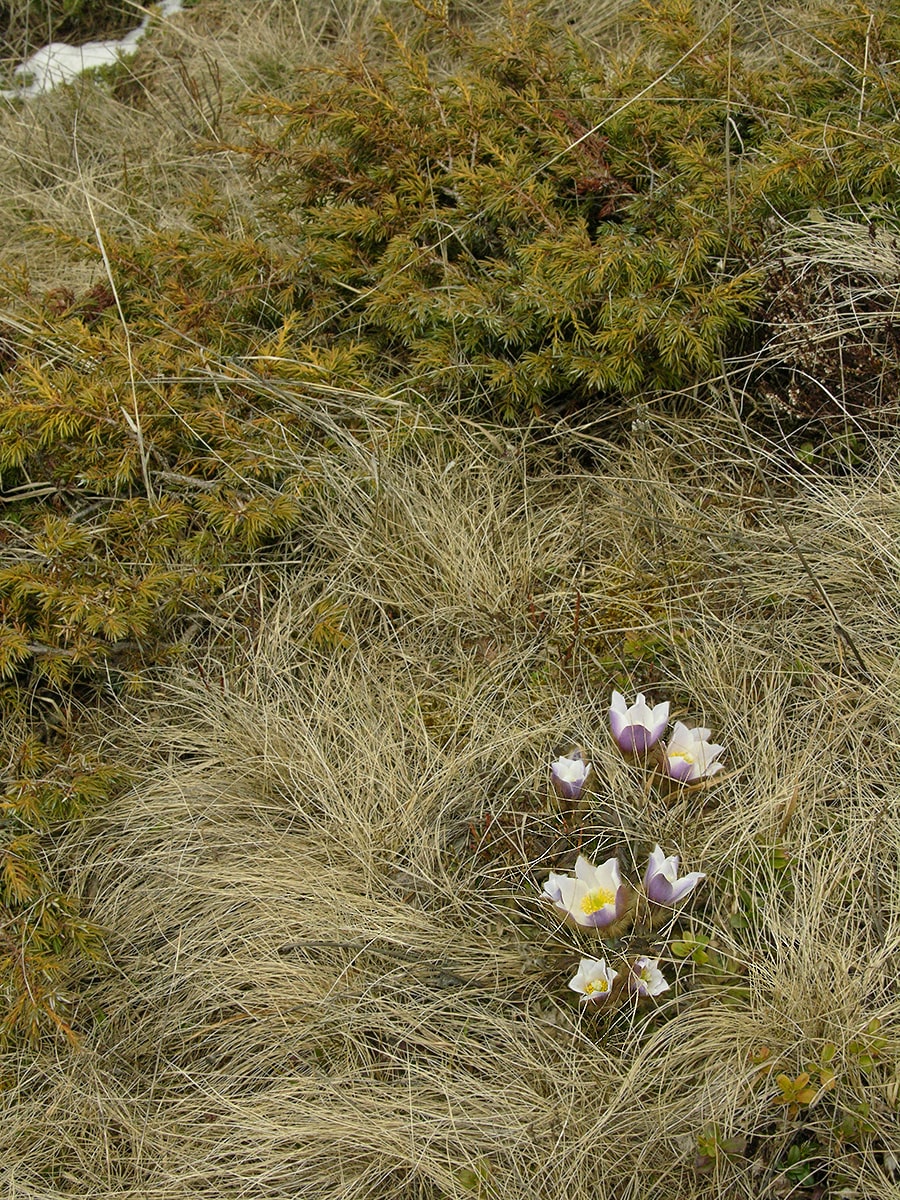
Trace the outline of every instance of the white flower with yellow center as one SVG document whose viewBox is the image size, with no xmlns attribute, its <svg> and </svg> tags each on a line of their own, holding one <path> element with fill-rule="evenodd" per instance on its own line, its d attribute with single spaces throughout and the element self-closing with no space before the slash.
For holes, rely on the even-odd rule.
<svg viewBox="0 0 900 1200">
<path fill-rule="evenodd" d="M 582 958 L 577 973 L 569 982 L 568 986 L 580 994 L 580 1003 L 595 1003 L 607 999 L 611 993 L 613 984 L 618 974 L 607 965 L 605 959 Z"/>
<path fill-rule="evenodd" d="M 627 889 L 620 876 L 617 858 L 613 857 L 597 868 L 582 855 L 576 860 L 574 877 L 552 873 L 543 887 L 543 895 L 571 920 L 584 927 L 603 928 L 615 922 L 624 912 L 627 901 Z"/>
<path fill-rule="evenodd" d="M 724 764 L 714 761 L 725 751 L 723 746 L 708 742 L 712 731 L 705 728 L 696 728 L 690 729 L 680 722 L 676 722 L 671 737 L 665 747 L 666 770 L 669 776 L 678 782 L 687 783 L 710 777 L 724 768 Z"/>
</svg>

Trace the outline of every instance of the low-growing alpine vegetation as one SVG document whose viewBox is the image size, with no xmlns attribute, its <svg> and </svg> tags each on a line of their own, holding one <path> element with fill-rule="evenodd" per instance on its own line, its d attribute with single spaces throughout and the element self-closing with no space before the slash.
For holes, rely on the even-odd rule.
<svg viewBox="0 0 900 1200">
<path fill-rule="evenodd" d="M 29 763 L 16 730 L 40 743 L 68 777 L 68 714 L 103 693 L 140 689 L 236 583 L 244 566 L 282 555 L 317 487 L 308 459 L 326 446 L 401 444 L 432 411 L 505 422 L 600 416 L 612 431 L 676 392 L 719 403 L 707 383 L 755 347 L 767 373 L 759 393 L 777 391 L 790 411 L 789 379 L 805 376 L 792 350 L 778 370 L 766 356 L 766 290 L 784 283 L 769 261 L 778 223 L 802 223 L 810 211 L 852 211 L 878 227 L 890 213 L 896 182 L 893 94 L 900 20 L 889 6 L 864 20 L 822 9 L 808 46 L 763 58 L 725 13 L 702 15 L 686 0 L 664 0 L 630 9 L 628 39 L 599 48 L 515 5 L 486 33 L 440 13 L 413 12 L 407 26 L 384 24 L 371 47 L 341 49 L 274 94 L 241 97 L 234 137 L 208 140 L 208 154 L 237 156 L 247 184 L 241 210 L 208 182 L 183 196 L 180 220 L 129 237 L 99 225 L 55 235 L 68 256 L 94 272 L 90 287 L 36 287 L 12 258 L 4 274 L 0 459 L 5 515 L 0 573 L 0 677 L 11 724 L 11 762 Z M 79 802 L 33 806 L 41 775 L 13 767 L 4 804 L 25 863 L 3 899 L 12 915 L 41 894 L 43 866 L 28 850 L 36 833 L 83 811 Z M 29 982 L 27 952 L 17 968 L 28 1011 L 58 1013 L 59 1001 Z M 94 788 L 104 796 L 119 770 L 108 763 Z M 698 736 L 672 750 L 688 770 Z"/>
<path fill-rule="evenodd" d="M 205 12 L 202 0 L 175 29 L 152 28 L 132 61 L 0 113 L 0 456 L 0 1181 L 16 1198 L 292 1196 L 431 1200 L 632 1195 L 886 1197 L 897 1187 L 897 824 L 892 772 L 898 744 L 896 442 L 900 12 L 894 2 L 759 14 L 679 0 L 580 8 L 568 23 L 550 6 L 272 6 L 264 14 Z M 169 122 L 139 163 L 121 143 L 159 113 Z"/>
</svg>

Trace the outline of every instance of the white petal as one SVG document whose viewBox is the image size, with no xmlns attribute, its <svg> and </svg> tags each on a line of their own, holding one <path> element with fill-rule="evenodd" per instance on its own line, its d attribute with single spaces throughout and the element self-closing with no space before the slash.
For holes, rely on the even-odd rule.
<svg viewBox="0 0 900 1200">
<path fill-rule="evenodd" d="M 590 887 L 595 889 L 600 885 L 598 881 L 598 869 L 586 857 L 579 855 L 576 861 L 575 868 L 575 874 L 578 879 L 582 881 Z"/>
<path fill-rule="evenodd" d="M 674 885 L 678 877 L 679 858 L 676 854 L 666 857 L 661 867 L 661 872 L 666 880 L 670 883 Z"/>
<path fill-rule="evenodd" d="M 589 960 L 582 959 L 576 974 L 569 982 L 569 987 L 578 992 L 584 993 L 586 985 L 590 980 L 589 975 L 585 969 L 585 965 Z"/>
<path fill-rule="evenodd" d="M 692 752 L 694 743 L 691 736 L 691 732 L 682 722 L 678 721 L 675 724 L 667 745 L 668 752 L 671 754 L 679 754 L 685 751 Z"/>
<path fill-rule="evenodd" d="M 579 882 L 569 876 L 558 876 L 559 898 L 556 905 L 568 913 L 575 915 L 574 910 L 579 900 L 579 891 L 583 894 L 583 884 L 579 890 Z"/>
<path fill-rule="evenodd" d="M 629 709 L 628 714 L 629 719 L 632 724 L 639 724 L 648 728 L 653 717 L 650 708 L 646 705 L 644 694 L 639 694 L 636 703 Z"/>
<path fill-rule="evenodd" d="M 698 883 L 706 877 L 704 873 L 698 872 L 691 872 L 677 881 L 672 880 L 673 886 L 672 904 L 674 904 L 685 896 L 696 887 Z"/>
<path fill-rule="evenodd" d="M 604 862 L 601 866 L 595 869 L 596 887 L 616 892 L 622 883 L 617 857 L 612 857 Z"/>
<path fill-rule="evenodd" d="M 650 852 L 647 866 L 644 877 L 644 882 L 645 886 L 649 885 L 650 880 L 661 871 L 665 857 L 659 844 L 656 844 L 654 850 Z"/>
<path fill-rule="evenodd" d="M 650 858 L 647 867 L 648 875 L 659 875 L 666 858 L 659 843 L 658 841 L 650 853 Z"/>
<path fill-rule="evenodd" d="M 563 882 L 567 877 L 556 873 L 551 872 L 548 878 L 543 885 L 542 895 L 556 902 L 561 899 L 561 886 Z"/>
<path fill-rule="evenodd" d="M 568 783 L 579 783 L 583 781 L 586 775 L 586 766 L 581 758 L 573 758 L 564 756 L 551 764 L 551 771 L 562 781 Z"/>
</svg>

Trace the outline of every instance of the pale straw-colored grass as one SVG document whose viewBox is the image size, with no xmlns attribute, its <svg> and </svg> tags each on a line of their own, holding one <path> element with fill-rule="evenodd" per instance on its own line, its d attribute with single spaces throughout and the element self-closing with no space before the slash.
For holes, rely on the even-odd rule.
<svg viewBox="0 0 900 1200">
<path fill-rule="evenodd" d="M 639 1197 L 650 1187 L 681 1197 L 785 1195 L 784 1153 L 801 1132 L 844 1162 L 849 1196 L 900 1196 L 884 1164 L 897 1138 L 898 816 L 895 767 L 900 746 L 896 531 L 900 478 L 892 451 L 853 481 L 782 477 L 778 512 L 751 491 L 752 475 L 733 427 L 716 418 L 699 424 L 657 422 L 625 451 L 594 443 L 595 465 L 560 470 L 572 443 L 556 434 L 532 453 L 488 430 L 430 432 L 391 454 L 322 456 L 319 500 L 309 511 L 300 566 L 284 568 L 278 593 L 261 592 L 258 633 L 161 682 L 157 701 L 125 713 L 108 738 L 141 767 L 137 786 L 66 845 L 62 862 L 107 930 L 110 962 L 80 981 L 82 1041 L 75 1053 L 6 1060 L 0 1177 L 9 1196 L 372 1196 Z M 546 776 L 552 752 L 584 740 L 597 767 L 596 797 L 582 818 L 585 850 L 619 854 L 631 873 L 657 840 L 709 875 L 689 914 L 654 943 L 676 985 L 653 1009 L 622 1006 L 609 1021 L 579 1013 L 565 982 L 596 943 L 563 929 L 536 897 L 551 860 L 538 860 L 522 830 L 560 832 Z M 604 719 L 613 677 L 593 651 L 591 613 L 613 610 L 664 646 L 655 697 L 673 694 L 687 719 L 708 722 L 727 747 L 728 774 L 714 787 L 664 799 L 614 752 Z M 751 1057 L 762 1048 L 793 1078 L 833 1042 L 838 1084 L 793 1119 L 772 1103 L 779 1089 Z M 737 971 L 721 982 L 671 958 L 675 931 L 715 936 Z M 866 662 L 870 677 L 860 678 L 785 535 L 788 523 Z M 748 1139 L 746 1152 L 696 1172 L 697 1137 L 710 1129 Z M 867 1103 L 872 1132 L 840 1148 L 832 1126 L 856 1104 Z M 886 1042 L 868 1071 L 850 1046 L 876 1017 Z M 777 887 L 770 855 L 777 844 L 787 856 L 790 887 Z M 484 858 L 486 813 L 507 831 Z M 563 664 L 577 603 L 583 632 Z M 730 913 L 748 910 L 748 928 L 731 928 Z"/>
</svg>

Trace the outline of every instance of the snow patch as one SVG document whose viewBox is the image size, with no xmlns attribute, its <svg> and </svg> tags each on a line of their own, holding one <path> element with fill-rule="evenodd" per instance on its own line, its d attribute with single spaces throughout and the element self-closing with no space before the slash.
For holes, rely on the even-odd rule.
<svg viewBox="0 0 900 1200">
<path fill-rule="evenodd" d="M 77 46 L 62 42 L 53 42 L 38 50 L 14 69 L 13 76 L 16 86 L 10 89 L 0 89 L 0 97 L 11 99 L 28 99 L 50 90 L 60 84 L 69 82 L 86 70 L 116 63 L 134 54 L 150 23 L 153 13 L 148 12 L 139 26 L 120 39 L 90 42 Z M 182 0 L 163 0 L 154 6 L 157 14 L 165 18 L 180 12 L 184 6 Z"/>
</svg>

